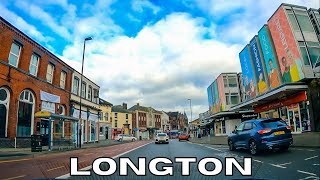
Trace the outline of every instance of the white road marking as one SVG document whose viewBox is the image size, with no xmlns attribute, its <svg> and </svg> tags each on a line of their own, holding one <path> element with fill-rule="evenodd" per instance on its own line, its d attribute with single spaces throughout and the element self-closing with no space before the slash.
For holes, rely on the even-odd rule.
<svg viewBox="0 0 320 180">
<path fill-rule="evenodd" d="M 310 157 L 303 160 L 309 160 L 317 157 L 319 156 L 312 156 L 314 157 Z"/>
<path fill-rule="evenodd" d="M 259 160 L 253 159 L 253 161 L 261 163 L 263 163 L 263 162 Z"/>
<path fill-rule="evenodd" d="M 128 153 L 138 149 L 154 142 L 149 142 L 149 143 L 142 145 L 130 150 L 120 154 L 113 157 L 112 158 L 114 159 Z M 57 177 L 55 178 L 57 179 L 66 179 L 72 176 L 69 175 L 71 174 L 70 173 Z M 83 168 L 79 170 L 83 170 L 81 171 L 92 169 L 92 165 L 91 165 L 89 166 L 88 166 L 84 168 Z"/>
<path fill-rule="evenodd" d="M 280 164 L 277 164 L 281 166 L 287 165 L 292 163 L 290 162 L 286 163 Z"/>
<path fill-rule="evenodd" d="M 304 171 L 298 170 L 296 171 L 298 172 L 310 175 L 312 176 L 316 176 L 316 174 Z"/>
<path fill-rule="evenodd" d="M 298 179 L 300 180 L 304 180 L 308 179 L 319 180 L 320 178 L 318 177 L 312 176 L 310 176 L 303 179 Z"/>
<path fill-rule="evenodd" d="M 295 150 L 307 151 L 314 152 L 316 150 L 308 149 L 303 149 L 295 148 L 291 148 Z"/>
<path fill-rule="evenodd" d="M 275 167 L 282 168 L 287 168 L 285 167 L 280 165 L 272 164 L 271 163 L 269 164 Z"/>
<path fill-rule="evenodd" d="M 312 164 L 315 166 L 319 166 L 320 164 Z"/>
<path fill-rule="evenodd" d="M 204 146 L 204 147 L 215 150 L 216 151 L 223 152 L 219 149 L 213 148 L 209 146 Z"/>
</svg>

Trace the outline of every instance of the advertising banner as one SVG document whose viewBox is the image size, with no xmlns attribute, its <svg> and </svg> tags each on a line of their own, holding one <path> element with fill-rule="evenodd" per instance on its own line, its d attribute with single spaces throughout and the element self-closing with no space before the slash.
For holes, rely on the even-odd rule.
<svg viewBox="0 0 320 180">
<path fill-rule="evenodd" d="M 219 96 L 218 89 L 217 80 L 215 80 L 213 84 L 213 93 L 214 99 L 213 97 L 214 101 L 213 108 L 214 108 L 213 113 L 215 113 L 219 112 L 219 108 L 218 106 L 219 100 Z"/>
<path fill-rule="evenodd" d="M 269 30 L 267 25 L 266 25 L 258 32 L 258 36 L 260 43 L 262 52 L 262 56 L 263 55 L 266 67 L 266 70 L 270 86 L 270 89 L 276 88 L 282 84 L 282 80 L 280 74 L 280 69 L 278 65 L 278 60 L 276 56 L 276 52 L 274 52 L 274 47 L 272 41 L 272 40 L 269 34 Z"/>
<path fill-rule="evenodd" d="M 263 66 L 260 53 L 256 36 L 250 41 L 251 58 L 252 56 L 254 68 L 255 74 L 255 78 L 257 82 L 257 85 L 259 94 L 261 94 L 265 93 L 268 89 L 267 83 L 269 83 L 266 80 L 264 71 L 262 70 L 264 69 Z"/>
<path fill-rule="evenodd" d="M 257 96 L 257 91 L 256 82 L 254 78 L 253 69 L 249 50 L 249 46 L 247 45 L 240 53 L 239 55 L 242 72 L 243 81 L 243 85 L 245 89 L 245 100 L 248 100 Z"/>
<path fill-rule="evenodd" d="M 209 109 L 211 109 L 213 104 L 212 93 L 211 88 L 212 90 L 211 86 L 213 85 L 210 85 L 207 89 L 207 93 L 208 99 Z"/>
<path fill-rule="evenodd" d="M 285 12 L 284 7 L 280 7 L 270 19 L 268 22 L 268 26 L 270 30 L 276 51 L 278 59 L 280 66 L 283 83 L 295 82 L 305 78 L 304 68 L 302 59 L 297 46 L 294 36 L 287 18 Z"/>
<path fill-rule="evenodd" d="M 221 75 L 217 77 L 218 93 L 219 97 L 218 100 L 219 98 L 218 105 L 218 112 L 225 111 L 226 100 L 225 99 L 225 93 L 224 89 L 223 76 Z"/>
</svg>

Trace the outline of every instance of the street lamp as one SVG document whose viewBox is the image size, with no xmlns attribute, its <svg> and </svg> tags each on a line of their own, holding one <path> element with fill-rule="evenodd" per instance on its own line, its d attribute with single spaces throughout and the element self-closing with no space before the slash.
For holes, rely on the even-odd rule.
<svg viewBox="0 0 320 180">
<path fill-rule="evenodd" d="M 192 112 L 191 101 L 193 100 L 189 99 L 187 100 L 190 101 L 190 106 L 191 118 L 191 122 L 192 120 Z M 188 121 L 188 123 L 189 123 L 189 122 Z"/>
<path fill-rule="evenodd" d="M 85 47 L 86 41 L 92 40 L 92 37 L 88 37 L 84 39 L 83 54 L 82 61 L 82 65 L 80 85 L 80 107 L 79 120 L 81 124 L 82 124 L 81 121 L 82 103 L 82 89 L 83 73 L 84 63 Z M 81 133 L 82 127 L 82 125 L 80 127 L 78 122 L 78 147 L 81 148 L 81 137 L 82 131 Z M 84 96 L 86 95 L 85 93 Z"/>
</svg>

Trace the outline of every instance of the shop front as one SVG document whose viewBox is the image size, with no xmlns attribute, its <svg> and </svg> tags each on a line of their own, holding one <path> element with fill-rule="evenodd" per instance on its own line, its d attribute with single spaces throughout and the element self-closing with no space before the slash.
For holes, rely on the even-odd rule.
<svg viewBox="0 0 320 180">
<path fill-rule="evenodd" d="M 260 113 L 262 118 L 280 118 L 284 120 L 291 127 L 291 131 L 294 133 L 299 133 L 307 131 L 311 131 L 311 127 L 309 109 L 309 101 L 307 100 L 307 96 L 306 91 L 302 91 L 295 94 L 287 98 L 274 101 L 273 101 L 269 103 L 260 105 L 254 108 L 255 113 Z"/>
</svg>

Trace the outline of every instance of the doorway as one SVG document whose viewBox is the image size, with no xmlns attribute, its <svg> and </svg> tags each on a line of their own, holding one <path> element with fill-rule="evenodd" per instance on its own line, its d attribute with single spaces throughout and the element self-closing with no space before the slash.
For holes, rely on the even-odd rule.
<svg viewBox="0 0 320 180">
<path fill-rule="evenodd" d="M 300 113 L 298 104 L 296 104 L 294 105 L 288 106 L 288 116 L 289 122 L 288 122 L 292 132 L 301 132 L 302 130 L 302 126 Z"/>
</svg>

